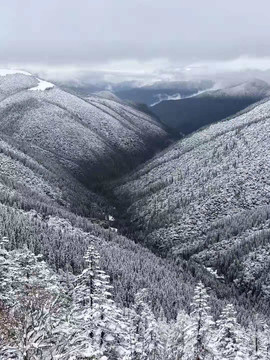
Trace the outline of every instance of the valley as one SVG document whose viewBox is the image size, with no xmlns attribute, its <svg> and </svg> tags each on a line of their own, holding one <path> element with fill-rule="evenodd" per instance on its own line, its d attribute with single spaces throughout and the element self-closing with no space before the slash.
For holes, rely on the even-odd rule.
<svg viewBox="0 0 270 360">
<path fill-rule="evenodd" d="M 251 310 L 256 303 L 256 312 L 267 322 L 269 311 L 269 287 L 268 270 L 270 263 L 268 252 L 269 220 L 268 145 L 270 106 L 268 100 L 262 100 L 228 119 L 206 127 L 180 140 L 174 138 L 158 120 L 138 107 L 103 93 L 81 97 L 63 90 L 30 74 L 18 72 L 11 73 L 1 70 L 0 77 L 0 237 L 9 244 L 0 243 L 0 268 L 8 264 L 2 259 L 10 259 L 9 268 L 12 274 L 12 256 L 19 273 L 24 271 L 21 258 L 25 255 L 24 264 L 36 264 L 45 291 L 51 291 L 42 276 L 48 275 L 58 292 L 64 297 L 79 290 L 73 283 L 80 280 L 87 269 L 86 255 L 90 248 L 95 252 L 102 270 L 108 274 L 110 285 L 98 280 L 111 292 L 116 305 L 123 314 L 130 330 L 140 307 L 149 304 L 148 315 L 156 328 L 169 329 L 169 322 L 183 316 L 188 327 L 192 322 L 193 294 L 208 289 L 212 317 L 216 321 L 226 303 L 234 304 L 241 327 L 250 327 L 254 320 Z M 57 330 L 62 334 L 65 328 L 72 338 L 75 333 L 80 337 L 85 324 L 80 323 L 80 311 L 85 307 L 69 300 L 68 311 L 61 307 L 63 317 Z M 13 282 L 1 271 L 3 283 L 11 281 L 11 287 L 1 291 L 9 300 L 12 296 Z M 122 338 L 116 350 L 128 352 L 128 346 Z M 66 324 L 67 311 L 79 315 Z M 111 350 L 109 339 L 103 353 L 109 355 Z M 37 256 L 42 256 L 45 261 L 42 268 Z M 87 339 L 83 346 L 82 354 L 86 354 Z M 17 293 L 17 306 L 21 306 L 20 297 Z M 170 349 L 163 345 L 161 354 Z M 36 281 L 34 271 L 30 277 Z M 67 354 L 62 359 L 71 359 Z M 125 359 L 121 354 L 116 359 Z"/>
<path fill-rule="evenodd" d="M 224 1 L 135 0 L 63 1 L 12 0 L 0 2 L 0 338 L 0 360 L 270 360 L 270 92 L 269 1 L 228 0 Z"/>
</svg>

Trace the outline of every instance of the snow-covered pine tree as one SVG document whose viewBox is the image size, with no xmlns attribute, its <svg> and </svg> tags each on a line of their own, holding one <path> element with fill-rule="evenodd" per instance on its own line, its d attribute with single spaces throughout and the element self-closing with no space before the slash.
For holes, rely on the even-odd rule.
<svg viewBox="0 0 270 360">
<path fill-rule="evenodd" d="M 126 351 L 126 353 L 123 359 L 124 360 L 135 360 L 139 359 L 138 354 L 142 353 L 138 351 L 139 337 L 136 330 L 136 325 L 134 320 L 137 318 L 137 314 L 135 312 L 133 308 L 129 309 L 124 309 L 124 314 L 126 321 L 126 326 L 124 334 L 126 341 L 125 347 Z"/>
<path fill-rule="evenodd" d="M 7 306 L 11 299 L 10 294 L 12 290 L 12 276 L 10 270 L 12 266 L 12 260 L 9 253 L 6 249 L 8 245 L 8 239 L 4 236 L 0 241 L 0 302 L 1 302 L 3 306 Z"/>
<path fill-rule="evenodd" d="M 191 321 L 190 325 L 186 328 L 185 341 L 184 359 L 197 360 L 212 359 L 213 355 L 213 349 L 211 345 L 211 337 L 214 323 L 210 314 L 210 309 L 208 303 L 209 295 L 207 294 L 207 290 L 203 283 L 199 282 L 194 291 L 193 303 L 191 304 L 192 308 L 191 317 Z"/>
<path fill-rule="evenodd" d="M 191 320 L 187 313 L 180 311 L 175 322 L 170 322 L 170 328 L 167 345 L 167 360 L 182 360 L 184 357 L 186 349 L 185 343 L 187 339 L 186 330 L 190 328 Z"/>
<path fill-rule="evenodd" d="M 232 304 L 227 304 L 223 310 L 217 323 L 218 328 L 217 349 L 217 353 L 218 359 L 223 360 L 229 360 L 233 359 L 235 360 L 246 359 L 247 355 L 244 353 L 243 340 L 241 335 L 239 326 L 236 319 L 236 312 Z"/>
<path fill-rule="evenodd" d="M 153 360 L 160 360 L 164 359 L 165 346 L 165 342 L 161 335 L 161 330 L 159 325 L 155 318 L 155 317 L 149 306 L 146 306 L 142 315 L 145 319 L 146 323 L 146 328 L 144 346 L 144 353 L 148 355 L 147 356 L 146 359 Z"/>
<path fill-rule="evenodd" d="M 103 270 L 97 270 L 97 277 L 95 281 L 95 308 L 94 306 L 96 325 L 95 340 L 100 349 L 113 360 L 114 358 L 118 359 L 117 354 L 124 354 L 127 349 L 126 340 L 125 336 L 127 323 L 122 311 L 114 302 L 112 299 L 111 291 L 112 287 L 109 280 L 110 278 Z"/>
<path fill-rule="evenodd" d="M 249 340 L 250 355 L 252 360 L 266 360 L 270 359 L 270 353 L 268 353 L 269 343 L 269 329 L 267 325 L 262 317 L 258 315 L 256 315 L 254 320 L 251 325 L 250 325 L 248 334 L 250 342 Z"/>
<path fill-rule="evenodd" d="M 137 341 L 136 348 L 134 352 L 134 359 L 146 360 L 147 359 L 160 360 L 164 359 L 166 339 L 161 336 L 163 332 L 158 323 L 151 309 L 146 300 L 148 291 L 146 289 L 142 289 L 136 294 L 135 299 L 134 309 L 136 314 L 133 320 L 133 325 L 135 329 L 135 334 Z"/>
<path fill-rule="evenodd" d="M 76 352 L 77 356 L 88 358 L 94 356 L 98 359 L 103 357 L 112 359 L 117 358 L 118 353 L 124 354 L 126 349 L 126 340 L 124 336 L 126 329 L 126 321 L 121 310 L 117 307 L 112 299 L 111 292 L 112 287 L 110 284 L 109 277 L 104 271 L 100 269 L 99 261 L 100 257 L 93 244 L 88 247 L 85 257 L 85 260 L 87 265 L 84 271 L 75 280 L 75 285 L 72 296 L 73 298 L 73 303 L 71 319 L 71 325 L 75 330 L 75 335 L 71 335 L 77 348 Z"/>
<path fill-rule="evenodd" d="M 55 339 L 53 334 L 53 330 L 59 323 L 62 316 L 62 302 L 59 300 L 64 298 L 64 292 L 60 285 L 57 277 L 40 258 L 31 253 L 28 249 L 8 251 L 4 249 L 3 241 L 1 241 L 0 258 L 0 266 L 1 290 L 0 331 L 1 347 L 0 354 L 2 359 L 16 358 L 25 360 L 46 358 L 50 349 L 54 347 Z"/>
<path fill-rule="evenodd" d="M 162 345 L 164 357 L 166 357 L 167 346 L 168 342 L 169 332 L 170 327 L 163 308 L 160 306 L 159 314 L 157 318 L 157 323 L 159 336 L 162 342 Z"/>
</svg>

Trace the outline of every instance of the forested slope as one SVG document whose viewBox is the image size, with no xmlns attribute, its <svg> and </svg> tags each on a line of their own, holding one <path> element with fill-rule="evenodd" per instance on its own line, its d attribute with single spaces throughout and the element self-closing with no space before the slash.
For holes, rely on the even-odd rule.
<svg viewBox="0 0 270 360">
<path fill-rule="evenodd" d="M 85 100 L 64 92 L 50 84 L 38 79 L 27 73 L 11 73 L 1 71 L 0 76 L 1 95 L 0 110 L 0 237 L 8 237 L 10 249 L 20 248 L 25 245 L 36 254 L 42 253 L 45 259 L 55 271 L 66 271 L 77 274 L 83 270 L 84 264 L 83 256 L 88 246 L 94 239 L 101 254 L 101 261 L 104 267 L 110 274 L 116 290 L 114 295 L 117 301 L 128 306 L 134 301 L 134 296 L 139 289 L 146 287 L 151 290 L 151 297 L 157 301 L 153 306 L 157 312 L 163 306 L 169 318 L 175 316 L 180 305 L 188 308 L 189 289 L 194 282 L 192 275 L 176 272 L 174 265 L 158 258 L 150 252 L 117 233 L 111 215 L 115 210 L 104 197 L 91 189 L 100 178 L 115 175 L 115 168 L 121 172 L 147 157 L 159 147 L 164 145 L 168 138 L 167 134 L 153 118 L 125 105 L 94 96 Z M 172 289 L 167 297 L 167 288 Z M 182 291 L 183 285 L 188 290 Z"/>
<path fill-rule="evenodd" d="M 0 335 L 0 358 L 22 360 L 63 359 L 127 360 L 164 359 L 176 360 L 182 354 L 196 356 L 200 342 L 195 342 L 198 325 L 203 321 L 202 341 L 211 359 L 225 349 L 218 335 L 226 328 L 226 317 L 235 323 L 235 352 L 249 355 L 259 351 L 251 345 L 247 347 L 254 332 L 254 326 L 259 323 L 260 352 L 268 347 L 267 337 L 268 305 L 251 294 L 240 293 L 233 282 L 226 282 L 214 272 L 215 264 L 195 259 L 189 261 L 193 254 L 181 253 L 177 236 L 183 233 L 182 227 L 178 229 L 166 209 L 176 198 L 182 206 L 183 201 L 174 190 L 173 201 L 170 194 L 165 192 L 160 198 L 150 196 L 147 200 L 149 204 L 154 198 L 156 209 L 149 220 L 151 205 L 148 210 L 144 201 L 149 194 L 149 183 L 144 182 L 146 172 L 157 177 L 159 191 L 174 185 L 174 170 L 165 167 L 180 157 L 186 162 L 181 171 L 185 172 L 188 161 L 184 154 L 192 153 L 197 146 L 203 146 L 225 132 L 223 123 L 215 130 L 208 130 L 204 139 L 200 136 L 184 140 L 143 168 L 114 192 L 130 202 L 135 198 L 133 192 L 141 198 L 140 209 L 134 206 L 128 211 L 138 211 L 135 217 L 141 216 L 141 232 L 136 233 L 136 242 L 121 235 L 117 228 L 116 209 L 98 190 L 104 178 L 109 180 L 147 158 L 168 141 L 168 135 L 151 117 L 125 105 L 94 96 L 85 100 L 64 92 L 50 84 L 25 73 L 13 74 L 0 72 Z M 156 241 L 169 251 L 169 242 L 178 251 L 176 259 L 161 257 L 146 247 L 158 249 Z M 253 110 L 258 116 L 257 122 L 264 123 L 268 109 L 265 103 Z M 198 246 L 206 243 L 201 231 L 194 227 L 194 234 L 200 235 Z M 244 117 L 236 127 L 236 133 L 250 121 Z M 258 323 L 250 310 L 256 302 Z M 139 244 L 144 237 L 146 248 Z M 186 231 L 188 242 L 192 234 Z M 186 227 L 189 231 L 190 222 L 186 220 Z M 164 223 L 170 224 L 170 230 L 166 229 Z M 157 230 L 157 221 L 163 226 Z M 206 271 L 205 265 L 213 267 Z M 155 173 L 156 166 L 161 172 Z M 148 222 L 146 227 L 143 218 Z"/>
<path fill-rule="evenodd" d="M 270 189 L 269 174 L 269 165 L 270 101 L 264 101 L 248 109 L 241 114 L 228 120 L 214 124 L 180 141 L 119 182 L 115 188 L 115 195 L 126 211 L 129 224 L 132 224 L 135 237 L 139 237 L 144 244 L 170 257 L 184 259 L 202 264 L 208 271 L 217 273 L 217 277 L 233 283 L 242 291 L 252 293 L 261 298 L 268 299 L 270 282 L 268 272 L 270 266 L 269 251 L 269 193 Z"/>
<path fill-rule="evenodd" d="M 49 202 L 56 202 L 83 214 L 88 214 L 92 217 L 99 218 L 104 218 L 106 210 L 110 208 L 104 198 L 90 190 L 102 179 L 121 174 L 147 158 L 160 148 L 164 147 L 170 137 L 155 119 L 126 105 L 94 96 L 86 100 L 63 91 L 52 84 L 37 78 L 28 73 L 19 71 L 0 70 L 0 135 L 1 157 L 0 174 L 4 180 L 6 190 L 8 182 L 18 190 L 14 196 L 21 196 L 28 197 L 29 192 L 35 194 L 35 198 L 31 199 L 34 207 L 42 196 Z M 83 184 L 87 185 L 88 189 Z"/>
<path fill-rule="evenodd" d="M 86 100 L 61 90 L 52 84 L 47 83 L 24 73 L 14 73 L 0 76 L 0 107 L 1 133 L 26 146 L 30 147 L 33 153 L 39 153 L 46 157 L 55 159 L 78 176 L 83 176 L 94 179 L 108 175 L 117 174 L 122 171 L 135 165 L 164 145 L 168 136 L 158 123 L 151 117 L 128 106 L 104 98 L 93 97 Z"/>
</svg>

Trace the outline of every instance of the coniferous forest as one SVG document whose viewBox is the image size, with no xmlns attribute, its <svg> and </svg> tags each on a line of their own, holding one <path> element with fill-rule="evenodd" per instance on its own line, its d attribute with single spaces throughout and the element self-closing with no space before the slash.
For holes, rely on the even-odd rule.
<svg viewBox="0 0 270 360">
<path fill-rule="evenodd" d="M 1 247 L 0 264 L 1 287 L 0 298 L 1 359 L 120 359 L 142 360 L 147 359 L 267 359 L 270 355 L 269 324 L 268 243 L 267 150 L 267 141 L 269 102 L 264 100 L 231 118 L 201 130 L 177 142 L 156 119 L 129 105 L 95 96 L 85 99 L 52 86 L 41 91 L 30 91 L 37 80 L 30 74 L 14 73 L 0 76 L 4 89 L 9 89 L 1 101 L 0 230 Z M 124 153 L 120 137 L 115 143 L 105 136 L 103 125 L 110 117 L 119 122 L 114 131 L 120 126 L 126 131 L 134 145 L 134 152 Z M 77 122 L 84 125 L 84 130 L 77 138 L 82 149 L 86 140 L 90 153 L 80 151 L 69 126 L 75 129 Z M 87 108 L 100 120 L 94 133 L 91 120 L 80 117 Z M 57 137 L 46 130 L 52 119 L 61 131 Z M 84 138 L 89 130 L 99 143 Z M 78 105 L 71 116 L 69 101 Z M 107 149 L 106 158 L 95 150 Z M 23 84 L 31 89 L 15 90 Z"/>
<path fill-rule="evenodd" d="M 0 341 L 0 360 L 270 360 L 270 94 L 269 1 L 229 0 L 225 1 L 133 0 L 56 0 L 10 0 L 0 4 Z"/>
</svg>

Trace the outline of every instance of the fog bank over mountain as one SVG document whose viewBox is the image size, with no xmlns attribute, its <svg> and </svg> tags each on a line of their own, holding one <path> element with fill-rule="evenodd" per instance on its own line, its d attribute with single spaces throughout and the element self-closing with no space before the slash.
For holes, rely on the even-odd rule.
<svg viewBox="0 0 270 360">
<path fill-rule="evenodd" d="M 251 80 L 255 78 L 270 82 L 270 57 L 261 58 L 257 57 L 242 56 L 237 58 L 224 61 L 192 62 L 186 62 L 181 59 L 173 62 L 166 58 L 147 61 L 135 61 L 131 59 L 101 63 L 77 65 L 68 65 L 66 64 L 54 65 L 31 63 L 20 63 L 16 62 L 7 64 L 3 61 L 1 68 L 23 69 L 50 81 L 58 82 L 62 85 L 79 86 L 85 86 L 94 85 L 99 86 L 100 90 L 111 90 L 111 87 L 116 84 L 123 84 L 120 86 L 131 87 L 150 86 L 155 83 L 161 82 L 190 81 L 211 80 L 216 84 L 216 88 L 221 88 L 231 86 L 238 83 Z"/>
</svg>

